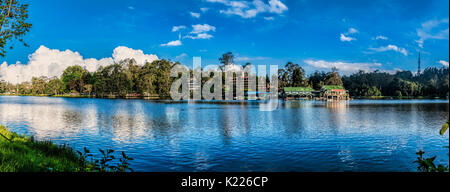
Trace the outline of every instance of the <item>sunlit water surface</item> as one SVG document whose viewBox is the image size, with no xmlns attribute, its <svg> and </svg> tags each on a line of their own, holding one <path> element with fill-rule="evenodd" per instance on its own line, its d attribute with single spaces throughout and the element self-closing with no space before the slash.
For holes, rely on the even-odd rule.
<svg viewBox="0 0 450 192">
<path fill-rule="evenodd" d="M 0 98 L 0 123 L 21 134 L 33 135 L 39 139 L 51 140 L 59 144 L 67 143 L 79 150 L 86 147 L 93 151 L 99 148 L 111 148 L 117 151 L 124 151 L 133 158 L 132 167 L 137 171 L 416 171 L 416 166 L 413 162 L 416 158 L 415 152 L 422 148 L 428 156 L 438 155 L 436 162 L 448 164 L 448 149 L 443 147 L 449 145 L 448 132 L 443 136 L 439 135 L 439 129 L 449 117 L 449 104 L 447 100 L 357 100 L 336 103 L 313 101 L 296 101 L 280 102 L 278 109 L 271 112 L 260 111 L 258 103 L 254 102 L 247 104 L 217 104 L 181 103 L 171 104 L 141 100 L 118 100 L 34 97 L 4 97 Z"/>
</svg>

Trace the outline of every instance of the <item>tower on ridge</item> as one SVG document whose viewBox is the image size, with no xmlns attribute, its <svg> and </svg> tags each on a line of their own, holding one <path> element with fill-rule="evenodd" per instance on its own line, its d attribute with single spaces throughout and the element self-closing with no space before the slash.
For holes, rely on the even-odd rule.
<svg viewBox="0 0 450 192">
<path fill-rule="evenodd" d="M 417 75 L 420 75 L 421 73 L 421 62 L 420 51 L 419 53 L 418 64 L 418 68 Z"/>
</svg>

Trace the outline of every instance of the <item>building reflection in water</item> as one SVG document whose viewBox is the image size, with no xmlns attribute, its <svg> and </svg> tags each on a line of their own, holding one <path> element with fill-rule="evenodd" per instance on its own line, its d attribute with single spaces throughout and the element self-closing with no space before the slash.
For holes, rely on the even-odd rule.
<svg viewBox="0 0 450 192">
<path fill-rule="evenodd" d="M 329 102 L 325 102 L 325 106 L 328 110 L 331 113 L 329 113 L 330 123 L 335 126 L 329 126 L 332 127 L 336 133 L 340 131 L 345 131 L 347 123 L 347 115 L 346 113 L 349 106 L 349 102 L 347 101 L 333 101 Z"/>
<path fill-rule="evenodd" d="M 280 111 L 282 115 L 274 119 L 282 119 L 284 129 L 287 137 L 291 138 L 292 137 L 303 137 L 304 132 L 307 130 L 313 129 L 314 123 L 316 119 L 320 118 L 320 114 L 316 113 L 315 109 L 314 107 L 318 104 L 314 101 L 297 101 L 294 100 L 290 101 L 285 101 L 282 105 L 284 109 Z M 284 110 L 287 109 L 288 111 Z"/>
</svg>

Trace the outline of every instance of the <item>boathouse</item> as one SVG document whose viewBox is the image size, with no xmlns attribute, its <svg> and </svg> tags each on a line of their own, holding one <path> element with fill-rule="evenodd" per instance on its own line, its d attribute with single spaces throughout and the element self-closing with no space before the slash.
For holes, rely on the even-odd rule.
<svg viewBox="0 0 450 192">
<path fill-rule="evenodd" d="M 324 100 L 348 100 L 350 99 L 348 91 L 342 86 L 328 85 L 326 85 L 321 88 L 320 98 Z"/>
<path fill-rule="evenodd" d="M 286 87 L 282 90 L 284 91 L 284 98 L 287 99 L 313 99 L 316 95 L 316 91 L 310 87 Z"/>
</svg>

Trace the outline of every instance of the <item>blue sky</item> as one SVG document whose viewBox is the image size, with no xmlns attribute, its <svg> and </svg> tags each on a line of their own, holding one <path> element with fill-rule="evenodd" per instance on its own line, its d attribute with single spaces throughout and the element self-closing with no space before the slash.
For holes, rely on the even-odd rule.
<svg viewBox="0 0 450 192">
<path fill-rule="evenodd" d="M 102 58 L 111 57 L 113 50 L 119 46 L 142 50 L 146 54 L 154 54 L 161 58 L 179 61 L 188 66 L 192 65 L 192 56 L 201 56 L 204 64 L 215 64 L 222 53 L 230 51 L 235 54 L 237 64 L 248 62 L 255 64 L 278 64 L 283 66 L 289 61 L 300 64 L 309 73 L 315 70 L 328 70 L 335 65 L 345 73 L 349 73 L 358 69 L 405 70 L 417 70 L 418 51 L 422 52 L 423 67 L 448 65 L 449 41 L 449 0 L 400 0 L 396 1 L 378 0 L 269 0 L 242 1 L 216 0 L 166 0 L 162 1 L 124 0 L 87 0 L 67 1 L 45 0 L 29 0 L 29 19 L 34 26 L 24 39 L 31 47 L 25 47 L 16 42 L 14 49 L 7 52 L 7 56 L 0 59 L 12 65 L 18 61 L 26 65 L 29 55 L 33 53 L 42 45 L 50 49 L 77 51 L 84 58 Z M 185 26 L 176 30 L 175 26 Z"/>
</svg>

